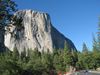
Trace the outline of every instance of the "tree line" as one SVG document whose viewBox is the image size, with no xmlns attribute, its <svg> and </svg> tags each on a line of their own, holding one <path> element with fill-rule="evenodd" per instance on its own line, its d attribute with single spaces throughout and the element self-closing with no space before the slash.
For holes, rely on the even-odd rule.
<svg viewBox="0 0 100 75">
<path fill-rule="evenodd" d="M 94 34 L 93 37 L 93 45 L 91 50 L 90 51 L 85 43 L 83 43 L 83 47 L 82 52 L 78 52 L 78 59 L 79 59 L 77 63 L 77 64 L 80 70 L 81 69 L 90 69 L 97 70 L 95 69 L 100 68 L 100 18 L 99 20 L 98 27 L 98 31 L 95 38 Z"/>
<path fill-rule="evenodd" d="M 74 68 L 76 68 L 76 62 L 78 61 L 77 56 L 77 54 L 75 50 L 74 49 L 71 53 L 70 51 L 67 47 L 67 46 L 63 49 L 65 50 L 54 50 L 54 52 L 52 53 L 48 52 L 44 52 L 44 50 L 42 53 L 38 51 L 38 49 L 33 50 L 29 49 L 27 53 L 26 52 L 25 50 L 19 54 L 18 50 L 17 49 L 16 47 L 13 52 L 9 51 L 3 52 L 5 53 L 0 53 L 0 74 L 3 75 L 59 75 L 57 74 L 61 72 L 63 73 L 67 71 L 67 73 L 70 69 L 68 68 L 72 67 L 71 70 Z"/>
<path fill-rule="evenodd" d="M 89 50 L 84 42 L 83 47 L 83 48 L 82 52 L 77 51 L 75 50 L 71 50 L 69 49 L 67 44 L 66 43 L 64 49 L 54 50 L 53 49 L 53 53 L 47 52 L 41 51 L 43 52 L 39 52 L 38 49 L 32 50 L 31 49 L 27 50 L 27 53 L 26 50 L 22 51 L 19 55 L 19 53 L 17 49 L 16 47 L 13 51 L 14 52 L 7 50 L 6 52 L 0 53 L 0 74 L 3 75 L 58 75 L 60 73 L 64 74 L 65 72 L 81 70 L 95 70 L 100 67 L 100 51 L 96 49 L 96 51 L 93 45 L 93 51 L 89 51 Z"/>
</svg>

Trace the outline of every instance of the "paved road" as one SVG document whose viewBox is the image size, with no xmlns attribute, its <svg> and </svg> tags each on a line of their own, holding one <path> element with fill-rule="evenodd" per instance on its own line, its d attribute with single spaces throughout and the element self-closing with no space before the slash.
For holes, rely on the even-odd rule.
<svg viewBox="0 0 100 75">
<path fill-rule="evenodd" d="M 76 73 L 72 75 L 100 75 L 100 73 L 94 73 L 88 72 L 86 73 Z"/>
<path fill-rule="evenodd" d="M 90 73 L 90 75 L 100 75 L 100 73 Z"/>
</svg>

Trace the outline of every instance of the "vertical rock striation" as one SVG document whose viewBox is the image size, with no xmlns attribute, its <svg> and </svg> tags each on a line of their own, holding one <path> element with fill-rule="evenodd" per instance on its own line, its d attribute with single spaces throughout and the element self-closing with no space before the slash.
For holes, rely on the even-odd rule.
<svg viewBox="0 0 100 75">
<path fill-rule="evenodd" d="M 16 47 L 19 51 L 20 52 L 24 50 L 25 48 L 25 50 L 32 49 L 34 50 L 36 47 L 40 52 L 44 50 L 46 53 L 49 49 L 50 52 L 52 52 L 54 48 L 60 49 L 58 48 L 64 48 L 64 45 L 65 41 L 66 41 L 70 48 L 75 49 L 76 49 L 74 45 L 71 41 L 72 40 L 70 40 L 63 35 L 53 27 L 50 20 L 50 16 L 46 13 L 36 12 L 38 11 L 26 10 L 19 10 L 21 11 L 17 11 L 14 15 L 15 16 L 19 19 L 21 18 L 22 19 L 21 23 L 17 22 L 18 23 L 13 23 L 13 22 L 12 20 L 12 24 L 11 24 L 4 28 L 6 29 L 4 43 L 7 48 L 13 51 L 14 48 Z"/>
</svg>

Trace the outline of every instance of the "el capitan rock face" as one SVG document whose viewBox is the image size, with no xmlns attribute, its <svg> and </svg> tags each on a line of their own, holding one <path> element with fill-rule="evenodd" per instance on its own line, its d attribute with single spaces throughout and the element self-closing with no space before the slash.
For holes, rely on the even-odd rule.
<svg viewBox="0 0 100 75">
<path fill-rule="evenodd" d="M 36 48 L 41 52 L 43 49 L 46 52 L 48 50 L 51 52 L 53 52 L 54 47 L 55 48 L 57 49 L 64 48 L 64 45 L 65 41 L 66 41 L 70 48 L 75 49 L 76 49 L 74 45 L 71 41 L 72 40 L 70 40 L 63 35 L 53 27 L 50 20 L 50 16 L 46 13 L 43 13 L 30 10 L 19 10 L 21 11 L 17 11 L 14 15 L 18 17 L 16 18 L 21 18 L 22 20 L 21 24 L 18 23 L 18 25 L 16 25 L 12 22 L 13 23 L 9 25 L 4 29 L 6 29 L 4 43 L 7 48 L 13 51 L 14 48 L 16 47 L 19 51 L 20 52 L 25 49 L 25 50 L 30 49 L 34 50 Z"/>
</svg>

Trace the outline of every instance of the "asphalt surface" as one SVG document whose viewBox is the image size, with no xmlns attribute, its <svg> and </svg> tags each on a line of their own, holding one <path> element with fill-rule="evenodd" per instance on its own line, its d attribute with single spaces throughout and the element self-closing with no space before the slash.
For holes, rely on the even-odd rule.
<svg viewBox="0 0 100 75">
<path fill-rule="evenodd" d="M 100 75 L 100 73 L 93 73 L 91 72 L 81 73 L 78 72 L 72 75 Z"/>
</svg>

